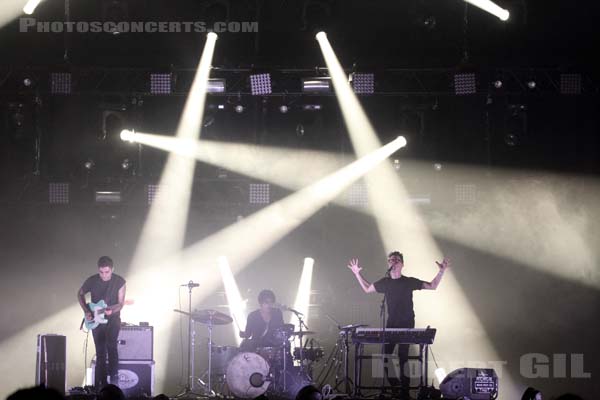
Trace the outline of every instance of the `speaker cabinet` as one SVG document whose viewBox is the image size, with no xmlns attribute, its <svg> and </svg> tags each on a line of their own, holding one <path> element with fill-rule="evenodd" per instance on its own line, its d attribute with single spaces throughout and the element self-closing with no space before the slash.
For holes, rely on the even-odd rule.
<svg viewBox="0 0 600 400">
<path fill-rule="evenodd" d="M 39 334 L 37 337 L 36 376 L 35 381 L 36 385 L 43 385 L 50 388 L 56 389 L 64 395 L 66 391 L 66 336 L 51 334 Z"/>
<path fill-rule="evenodd" d="M 154 361 L 127 361 L 119 360 L 118 373 L 119 382 L 109 382 L 115 384 L 123 391 L 126 397 L 146 397 L 153 396 L 154 390 Z M 92 382 L 95 382 L 95 374 L 96 360 L 92 360 Z"/>
<path fill-rule="evenodd" d="M 153 360 L 153 327 L 149 326 L 121 326 L 118 338 L 118 346 L 119 360 L 126 360 L 135 361 L 142 360 L 149 361 Z"/>
</svg>

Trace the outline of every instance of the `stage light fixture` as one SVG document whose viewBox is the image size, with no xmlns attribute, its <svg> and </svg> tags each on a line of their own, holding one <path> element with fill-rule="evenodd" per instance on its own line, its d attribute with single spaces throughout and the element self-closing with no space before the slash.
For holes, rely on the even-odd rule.
<svg viewBox="0 0 600 400">
<path fill-rule="evenodd" d="M 535 80 L 530 80 L 526 82 L 527 86 L 530 90 L 534 90 L 536 88 L 537 84 Z"/>
<path fill-rule="evenodd" d="M 280 113 L 284 114 L 288 112 L 289 110 L 288 106 L 286 105 L 281 105 L 279 108 Z"/>
<path fill-rule="evenodd" d="M 474 73 L 458 73 L 454 75 L 454 86 L 456 95 L 461 95 L 476 94 L 476 77 Z"/>
<path fill-rule="evenodd" d="M 121 162 L 121 166 L 122 170 L 127 171 L 131 168 L 132 164 L 130 160 L 127 158 L 126 158 Z"/>
<path fill-rule="evenodd" d="M 265 183 L 249 183 L 249 204 L 270 204 L 270 185 Z"/>
<path fill-rule="evenodd" d="M 464 0 L 471 4 L 482 9 L 483 10 L 488 12 L 494 15 L 503 21 L 507 21 L 511 15 L 509 11 L 500 7 L 492 1 L 488 0 Z"/>
<path fill-rule="evenodd" d="M 497 89 L 498 89 L 502 88 L 503 84 L 502 80 L 498 80 L 500 79 L 493 81 L 493 86 Z"/>
<path fill-rule="evenodd" d="M 71 82 L 71 73 L 50 73 L 51 94 L 70 94 L 72 89 Z"/>
<path fill-rule="evenodd" d="M 258 74 L 250 75 L 251 91 L 252 95 L 266 95 L 272 93 L 271 80 L 271 76 L 267 72 L 263 74 Z"/>
<path fill-rule="evenodd" d="M 353 89 L 355 94 L 374 94 L 374 73 L 354 73 L 350 75 L 350 76 Z"/>
<path fill-rule="evenodd" d="M 302 109 L 305 111 L 318 111 L 322 109 L 322 106 L 319 104 L 306 104 L 302 106 Z"/>
<path fill-rule="evenodd" d="M 366 186 L 364 182 L 360 181 L 355 183 L 351 185 L 347 192 L 346 203 L 351 207 L 366 208 L 369 204 L 368 192 Z"/>
<path fill-rule="evenodd" d="M 394 159 L 393 161 L 393 165 L 394 169 L 398 171 L 399 169 L 400 171 L 401 163 L 400 165 L 400 160 L 398 159 Z"/>
<path fill-rule="evenodd" d="M 32 79 L 27 77 L 23 79 L 23 84 L 24 86 L 29 88 L 30 87 L 33 85 L 33 81 Z"/>
<path fill-rule="evenodd" d="M 455 184 L 455 202 L 458 204 L 471 205 L 476 203 L 477 195 L 477 186 L 474 184 Z"/>
<path fill-rule="evenodd" d="M 582 88 L 581 82 L 582 78 L 580 74 L 574 73 L 566 73 L 560 75 L 560 94 L 571 94 L 576 95 L 581 94 Z"/>
<path fill-rule="evenodd" d="M 120 132 L 120 136 L 121 140 L 125 141 L 129 141 L 131 143 L 135 142 L 134 141 L 135 135 L 135 131 L 133 130 L 129 130 L 125 129 Z"/>
<path fill-rule="evenodd" d="M 172 90 L 172 75 L 169 73 L 151 73 L 150 76 L 150 90 L 151 94 L 171 94 Z"/>
<path fill-rule="evenodd" d="M 206 92 L 209 93 L 224 93 L 226 89 L 226 80 L 222 78 L 210 78 L 207 82 L 207 87 Z"/>
<path fill-rule="evenodd" d="M 98 203 L 109 203 L 107 204 L 116 203 L 120 203 L 121 201 L 121 192 L 119 191 L 97 190 L 95 192 L 95 202 Z"/>
<path fill-rule="evenodd" d="M 54 183 L 50 182 L 49 185 L 49 204 L 69 204 L 69 183 Z"/>
<path fill-rule="evenodd" d="M 147 204 L 151 206 L 154 201 L 154 200 L 158 195 L 160 190 L 160 186 L 155 184 L 148 184 L 147 186 L 146 184 Z"/>
<path fill-rule="evenodd" d="M 331 90 L 331 79 L 328 77 L 316 77 L 312 78 L 302 78 L 302 91 L 305 93 L 329 93 Z"/>
<path fill-rule="evenodd" d="M 440 163 L 434 163 L 433 165 L 433 169 L 437 172 L 441 171 L 443 169 L 443 165 Z"/>
<path fill-rule="evenodd" d="M 440 367 L 435 370 L 434 373 L 439 383 L 443 382 L 443 381 L 447 375 L 445 369 Z"/>
<path fill-rule="evenodd" d="M 41 1 L 42 0 L 28 0 L 24 7 L 23 8 L 23 12 L 26 14 L 31 15 L 35 10 Z"/>
<path fill-rule="evenodd" d="M 234 109 L 236 113 L 240 114 L 244 112 L 245 108 L 243 105 L 239 104 L 235 106 Z"/>
<path fill-rule="evenodd" d="M 88 158 L 84 163 L 83 165 L 86 170 L 91 171 L 95 166 L 95 162 L 90 158 Z"/>
</svg>

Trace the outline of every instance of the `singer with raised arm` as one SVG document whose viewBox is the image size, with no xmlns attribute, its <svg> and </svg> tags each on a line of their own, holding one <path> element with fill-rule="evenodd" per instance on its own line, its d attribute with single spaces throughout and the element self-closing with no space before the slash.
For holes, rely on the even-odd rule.
<svg viewBox="0 0 600 400">
<path fill-rule="evenodd" d="M 259 292 L 258 300 L 260 308 L 252 312 L 248 316 L 245 331 L 240 331 L 240 337 L 245 338 L 240 347 L 242 351 L 249 351 L 253 352 L 260 347 L 269 347 L 278 344 L 275 340 L 275 330 L 283 326 L 284 324 L 282 310 L 277 306 L 275 295 L 273 291 L 266 289 Z"/>
<path fill-rule="evenodd" d="M 365 293 L 384 293 L 388 314 L 386 328 L 415 328 L 415 318 L 413 302 L 413 291 L 422 289 L 433 290 L 437 289 L 446 270 L 450 264 L 448 259 L 444 258 L 442 262 L 436 262 L 439 268 L 437 275 L 429 282 L 406 276 L 402 274 L 404 266 L 403 254 L 398 251 L 392 251 L 388 256 L 387 262 L 388 266 L 386 277 L 380 279 L 373 283 L 366 280 L 362 275 L 358 259 L 351 259 L 347 267 L 353 272 L 361 287 Z M 390 385 L 396 387 L 400 385 L 400 399 L 409 399 L 409 378 L 403 373 L 405 364 L 408 359 L 408 345 L 398 345 L 397 353 L 400 367 L 400 380 L 388 374 L 387 368 L 384 370 Z M 384 350 L 385 354 L 393 354 L 395 343 L 387 343 Z"/>
<path fill-rule="evenodd" d="M 109 257 L 103 256 L 97 261 L 98 273 L 88 278 L 82 285 L 77 294 L 78 301 L 84 313 L 86 326 L 92 330 L 96 351 L 95 387 L 99 390 L 108 383 L 107 377 L 110 376 L 110 383 L 117 384 L 118 378 L 118 337 L 121 325 L 120 312 L 125 303 L 126 283 L 125 279 L 114 273 L 113 260 Z M 91 296 L 91 304 L 86 303 L 85 296 L 89 292 Z M 108 357 L 108 376 L 106 369 Z"/>
</svg>

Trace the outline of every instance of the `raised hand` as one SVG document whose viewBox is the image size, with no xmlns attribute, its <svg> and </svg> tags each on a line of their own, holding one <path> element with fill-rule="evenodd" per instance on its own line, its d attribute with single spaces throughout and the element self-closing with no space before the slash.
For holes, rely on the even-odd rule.
<svg viewBox="0 0 600 400">
<path fill-rule="evenodd" d="M 347 265 L 350 270 L 355 274 L 358 274 L 362 269 L 362 267 L 360 267 L 358 259 L 351 259 L 348 265 Z"/>
<path fill-rule="evenodd" d="M 441 270 L 443 271 L 447 269 L 450 265 L 450 261 L 448 258 L 444 258 L 442 262 L 441 263 L 436 261 L 436 263 L 440 269 Z"/>
</svg>

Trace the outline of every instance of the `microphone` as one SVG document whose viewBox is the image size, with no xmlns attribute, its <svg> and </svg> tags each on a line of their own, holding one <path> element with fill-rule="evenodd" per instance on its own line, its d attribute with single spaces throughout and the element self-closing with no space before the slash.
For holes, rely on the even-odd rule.
<svg viewBox="0 0 600 400">
<path fill-rule="evenodd" d="M 287 305 L 277 303 L 273 305 L 275 306 L 273 307 L 279 308 L 285 311 L 289 311 L 294 313 L 298 315 L 305 315 L 300 312 L 292 308 L 287 306 Z"/>
<path fill-rule="evenodd" d="M 190 280 L 187 284 L 183 284 L 179 286 L 184 287 L 186 287 L 191 288 L 198 287 L 201 285 L 198 283 L 194 283 L 194 282 Z"/>
</svg>

